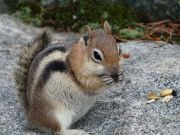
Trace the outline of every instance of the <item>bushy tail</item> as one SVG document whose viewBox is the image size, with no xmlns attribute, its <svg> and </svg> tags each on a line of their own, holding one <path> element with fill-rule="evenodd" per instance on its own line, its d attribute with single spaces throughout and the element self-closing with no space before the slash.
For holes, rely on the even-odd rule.
<svg viewBox="0 0 180 135">
<path fill-rule="evenodd" d="M 47 32 L 45 31 L 39 35 L 39 36 L 35 38 L 33 42 L 28 44 L 28 46 L 25 46 L 25 47 L 20 54 L 19 57 L 17 64 L 17 68 L 16 66 L 14 73 L 14 77 L 18 92 L 18 94 L 20 101 L 27 110 L 27 103 L 26 92 L 28 71 L 31 63 L 34 57 L 41 51 L 48 46 L 50 42 L 50 38 Z"/>
</svg>

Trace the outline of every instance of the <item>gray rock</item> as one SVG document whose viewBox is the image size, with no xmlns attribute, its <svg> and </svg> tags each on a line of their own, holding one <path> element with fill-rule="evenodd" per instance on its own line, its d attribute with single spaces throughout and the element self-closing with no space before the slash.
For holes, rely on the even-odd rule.
<svg viewBox="0 0 180 135">
<path fill-rule="evenodd" d="M 170 19 L 174 21 L 175 22 L 180 22 L 180 1 L 178 0 L 128 0 L 124 1 L 126 3 L 131 7 L 140 19 L 146 22 L 158 21 L 163 20 Z"/>
<path fill-rule="evenodd" d="M 7 4 L 4 3 L 4 0 L 0 0 L 0 13 L 8 13 L 9 12 Z"/>
<path fill-rule="evenodd" d="M 130 53 L 131 57 L 124 62 L 124 68 L 125 78 L 123 82 L 105 91 L 104 97 L 100 98 L 91 110 L 80 120 L 72 126 L 73 128 L 84 129 L 97 135 L 179 135 L 180 131 L 180 63 L 180 45 L 160 44 L 153 42 L 129 42 L 125 43 L 121 43 L 122 51 Z M 0 16 L 0 135 L 19 135 L 28 134 L 35 135 L 46 134 L 44 133 L 30 128 L 27 123 L 26 118 L 23 112 L 23 108 L 19 105 L 14 84 L 12 77 L 13 68 L 15 67 L 15 61 L 17 60 L 17 56 L 22 46 L 29 41 L 41 30 L 30 26 L 25 25 L 13 18 L 6 15 Z M 178 96 L 173 98 L 169 103 L 163 103 L 159 100 L 150 104 L 146 104 L 147 101 L 146 96 L 148 92 L 153 91 L 159 93 L 162 88 L 168 88 L 166 87 L 172 88 L 177 91 Z M 53 33 L 53 42 L 58 44 L 67 45 L 78 39 L 79 35 L 71 33 Z M 3 26 L 5 29 L 2 30 Z"/>
</svg>

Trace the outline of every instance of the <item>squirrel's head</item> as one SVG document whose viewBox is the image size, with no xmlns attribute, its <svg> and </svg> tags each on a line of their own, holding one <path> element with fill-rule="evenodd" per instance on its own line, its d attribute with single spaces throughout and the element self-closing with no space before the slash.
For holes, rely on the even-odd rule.
<svg viewBox="0 0 180 135">
<path fill-rule="evenodd" d="M 107 21 L 105 21 L 104 24 L 104 30 L 91 30 L 90 27 L 86 26 L 85 26 L 83 35 L 80 40 L 79 43 L 82 48 L 84 56 L 82 65 L 81 72 L 86 75 L 97 75 L 95 76 L 108 75 L 113 77 L 117 77 L 118 75 L 122 56 L 120 47 L 117 45 L 116 41 L 113 37 L 111 32 L 111 28 Z"/>
</svg>

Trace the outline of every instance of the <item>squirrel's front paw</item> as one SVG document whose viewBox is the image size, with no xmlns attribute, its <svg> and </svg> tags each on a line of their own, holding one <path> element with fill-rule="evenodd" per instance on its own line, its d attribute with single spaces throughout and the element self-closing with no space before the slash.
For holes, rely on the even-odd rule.
<svg viewBox="0 0 180 135">
<path fill-rule="evenodd" d="M 106 85 L 110 85 L 113 84 L 113 80 L 111 76 L 105 75 L 104 74 L 101 78 L 103 83 Z"/>
<path fill-rule="evenodd" d="M 119 72 L 118 75 L 119 76 L 119 80 L 117 81 L 122 82 L 124 77 L 124 76 L 123 72 Z"/>
<path fill-rule="evenodd" d="M 101 75 L 102 82 L 106 85 L 110 85 L 114 83 L 114 81 L 112 77 L 108 75 L 103 75 L 102 77 Z M 118 75 L 118 82 L 122 82 L 124 77 L 124 76 L 123 72 L 119 72 Z"/>
</svg>

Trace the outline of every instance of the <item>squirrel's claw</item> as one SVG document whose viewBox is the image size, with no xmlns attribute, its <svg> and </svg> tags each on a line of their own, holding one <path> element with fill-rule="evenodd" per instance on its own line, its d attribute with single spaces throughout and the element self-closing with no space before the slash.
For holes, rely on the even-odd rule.
<svg viewBox="0 0 180 135">
<path fill-rule="evenodd" d="M 119 72 L 118 74 L 119 78 L 119 81 L 122 82 L 124 78 L 124 76 L 123 72 Z"/>
<path fill-rule="evenodd" d="M 111 76 L 107 75 L 103 75 L 102 77 L 101 75 L 102 82 L 106 85 L 110 85 L 114 83 L 113 78 Z M 124 77 L 124 76 L 123 72 L 119 72 L 118 75 L 119 78 L 118 79 L 119 82 L 122 82 Z"/>
<path fill-rule="evenodd" d="M 102 82 L 106 85 L 109 85 L 113 83 L 113 79 L 109 76 L 108 75 L 104 75 L 100 78 L 102 78 Z"/>
</svg>

